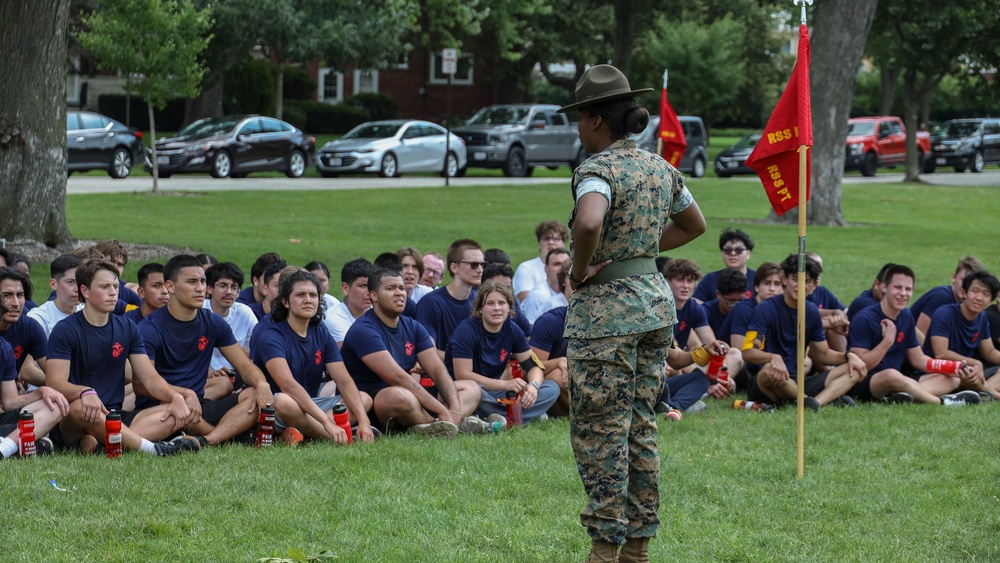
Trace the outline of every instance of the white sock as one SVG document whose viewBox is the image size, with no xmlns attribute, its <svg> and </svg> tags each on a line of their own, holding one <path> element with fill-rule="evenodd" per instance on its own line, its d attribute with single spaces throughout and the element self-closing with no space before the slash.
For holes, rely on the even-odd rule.
<svg viewBox="0 0 1000 563">
<path fill-rule="evenodd" d="M 0 438 L 0 455 L 5 458 L 11 457 L 17 453 L 19 449 L 18 444 L 16 441 L 8 437 Z"/>
<path fill-rule="evenodd" d="M 156 455 L 156 450 L 154 444 L 150 441 L 146 439 L 142 439 L 141 444 L 139 450 L 142 452 L 154 455 Z"/>
</svg>

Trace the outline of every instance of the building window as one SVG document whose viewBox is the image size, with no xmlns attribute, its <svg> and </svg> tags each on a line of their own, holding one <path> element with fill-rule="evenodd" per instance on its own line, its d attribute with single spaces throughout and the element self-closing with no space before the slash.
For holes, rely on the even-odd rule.
<svg viewBox="0 0 1000 563">
<path fill-rule="evenodd" d="M 377 93 L 379 90 L 379 71 L 375 70 L 355 70 L 353 74 L 353 94 L 364 93 Z"/>
<path fill-rule="evenodd" d="M 408 70 L 409 66 L 408 61 L 409 53 L 408 51 L 401 54 L 394 64 L 394 68 L 398 70 Z"/>
<path fill-rule="evenodd" d="M 321 68 L 318 73 L 318 100 L 323 102 L 332 103 L 338 103 L 342 101 L 344 96 L 343 89 L 343 74 L 332 69 L 328 68 Z"/>
<path fill-rule="evenodd" d="M 464 53 L 458 58 L 457 65 L 457 72 L 453 75 L 452 84 L 459 85 L 473 85 L 473 57 L 471 53 Z M 431 84 L 447 84 L 448 80 L 448 76 L 441 72 L 442 58 L 440 51 L 433 54 L 431 58 L 430 81 Z"/>
</svg>

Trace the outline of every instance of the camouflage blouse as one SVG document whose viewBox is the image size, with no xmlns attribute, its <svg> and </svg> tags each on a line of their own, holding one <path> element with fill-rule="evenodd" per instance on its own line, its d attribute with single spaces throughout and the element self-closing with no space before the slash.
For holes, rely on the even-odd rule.
<svg viewBox="0 0 1000 563">
<path fill-rule="evenodd" d="M 693 198 L 685 186 L 683 175 L 660 157 L 637 147 L 631 140 L 621 140 L 588 159 L 575 170 L 572 182 L 574 201 L 579 183 L 590 177 L 599 177 L 611 186 L 610 206 L 605 216 L 600 241 L 590 264 L 610 259 L 617 261 L 635 257 L 655 257 L 658 253 L 659 239 L 670 216 L 682 211 L 691 205 Z M 676 324 L 676 312 L 672 294 L 666 281 L 659 272 L 617 279 L 606 283 L 581 286 L 571 297 L 567 312 L 565 336 L 569 338 L 596 338 L 642 333 Z M 577 210 L 575 205 L 569 219 L 570 230 L 574 226 Z"/>
</svg>

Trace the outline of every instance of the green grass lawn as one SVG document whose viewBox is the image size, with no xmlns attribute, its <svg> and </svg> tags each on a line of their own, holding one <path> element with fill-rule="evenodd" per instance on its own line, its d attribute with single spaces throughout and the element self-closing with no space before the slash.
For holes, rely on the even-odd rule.
<svg viewBox="0 0 1000 563">
<path fill-rule="evenodd" d="M 341 448 L 318 444 L 260 451 L 239 446 L 215 447 L 200 454 L 161 459 L 130 453 L 117 460 L 70 455 L 2 462 L 6 501 L 0 507 L 8 531 L 0 559 L 12 561 L 251 561 L 274 554 L 329 552 L 344 562 L 577 561 L 590 545 L 577 515 L 585 500 L 569 445 L 567 422 L 558 420 L 495 436 L 464 436 L 449 442 L 395 436 L 372 445 Z M 806 415 L 805 478 L 796 479 L 796 418 L 793 409 L 768 415 L 733 411 L 729 404 L 710 400 L 708 412 L 660 424 L 662 528 L 651 548 L 653 561 L 990 561 L 999 559 L 1000 457 L 995 436 L 1000 420 L 1000 403 L 954 409 L 913 406 L 864 405 L 852 410 L 828 409 Z M 533 226 L 542 219 L 566 219 L 571 208 L 568 186 L 512 186 L 321 192 L 72 195 L 67 198 L 68 225 L 76 237 L 187 246 L 248 267 L 260 252 L 275 250 L 293 264 L 324 259 L 336 273 L 344 261 L 409 245 L 443 252 L 450 240 L 467 236 L 508 251 L 516 263 L 536 255 Z M 825 257 L 825 283 L 846 303 L 867 286 L 881 264 L 892 259 L 916 270 L 918 293 L 949 280 L 957 258 L 970 252 L 997 270 L 994 220 L 1000 209 L 994 189 L 871 184 L 845 187 L 843 205 L 850 228 L 809 227 L 808 246 Z M 706 179 L 689 183 L 709 222 L 708 234 L 670 255 L 693 257 L 706 271 L 721 267 L 716 235 L 726 226 L 746 229 L 757 243 L 751 263 L 781 259 L 797 249 L 797 226 L 764 224 L 769 206 L 759 183 Z M 60 492 L 47 483 L 51 479 L 74 492 Z M 133 279 L 139 263 L 130 263 L 125 278 Z"/>
</svg>

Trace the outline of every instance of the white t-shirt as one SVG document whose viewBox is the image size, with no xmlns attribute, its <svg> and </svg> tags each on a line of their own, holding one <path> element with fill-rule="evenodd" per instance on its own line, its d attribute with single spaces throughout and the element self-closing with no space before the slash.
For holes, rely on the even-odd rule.
<svg viewBox="0 0 1000 563">
<path fill-rule="evenodd" d="M 539 317 L 547 311 L 560 307 L 568 307 L 568 301 L 563 293 L 557 293 L 549 298 L 542 307 L 538 313 Z"/>
<path fill-rule="evenodd" d="M 547 275 L 545 271 L 545 265 L 541 258 L 537 257 L 531 260 L 523 262 L 518 265 L 512 282 L 515 296 L 525 291 L 529 292 L 541 285 L 547 285 Z"/>
<path fill-rule="evenodd" d="M 324 326 L 329 330 L 335 341 L 339 344 L 343 342 L 348 329 L 352 326 L 356 319 L 352 314 L 347 304 L 342 302 L 337 304 L 334 308 L 328 311 L 323 321 Z"/>
<path fill-rule="evenodd" d="M 251 334 L 258 322 L 255 315 L 248 305 L 236 302 L 229 310 L 226 316 L 222 317 L 229 325 L 239 346 L 248 352 Z M 218 349 L 214 349 L 211 364 L 211 369 L 215 370 L 233 367 L 225 358 Z M 202 308 L 212 310 L 210 300 L 206 299 Z"/>
<path fill-rule="evenodd" d="M 430 287 L 420 284 L 418 284 L 414 289 L 410 297 L 415 303 L 419 301 L 422 297 L 434 291 L 435 288 Z"/>
<path fill-rule="evenodd" d="M 335 297 L 329 294 L 323 294 L 323 298 L 326 310 L 328 313 L 333 308 L 341 302 Z"/>
<path fill-rule="evenodd" d="M 28 311 L 27 316 L 37 321 L 45 332 L 46 336 L 50 336 L 55 324 L 69 316 L 69 315 L 62 312 L 56 307 L 54 299 Z M 85 304 L 81 303 L 74 309 L 74 312 L 82 310 Z"/>
<path fill-rule="evenodd" d="M 547 282 L 536 287 L 528 294 L 521 304 L 521 311 L 525 316 L 529 323 L 533 324 L 538 317 L 544 312 L 543 308 L 550 298 L 560 293 L 552 290 Z"/>
</svg>

